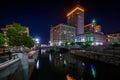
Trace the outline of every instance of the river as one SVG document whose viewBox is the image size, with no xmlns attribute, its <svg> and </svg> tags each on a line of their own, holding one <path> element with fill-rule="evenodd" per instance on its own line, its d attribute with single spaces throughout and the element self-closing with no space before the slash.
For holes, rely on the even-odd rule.
<svg viewBox="0 0 120 80">
<path fill-rule="evenodd" d="M 120 66 L 116 66 L 111 64 L 108 64 L 103 62 L 97 61 L 82 57 L 69 54 L 70 53 L 56 53 L 52 54 L 44 54 L 40 55 L 39 59 L 37 60 L 36 65 L 31 75 L 30 80 L 120 80 Z"/>
</svg>

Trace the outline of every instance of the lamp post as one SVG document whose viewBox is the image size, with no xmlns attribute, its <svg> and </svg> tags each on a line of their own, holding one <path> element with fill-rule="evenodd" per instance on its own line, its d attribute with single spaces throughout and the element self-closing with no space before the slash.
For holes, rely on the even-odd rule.
<svg viewBox="0 0 120 80">
<path fill-rule="evenodd" d="M 36 45 L 37 49 L 39 46 L 40 41 L 39 38 L 37 38 L 35 39 Z"/>
</svg>

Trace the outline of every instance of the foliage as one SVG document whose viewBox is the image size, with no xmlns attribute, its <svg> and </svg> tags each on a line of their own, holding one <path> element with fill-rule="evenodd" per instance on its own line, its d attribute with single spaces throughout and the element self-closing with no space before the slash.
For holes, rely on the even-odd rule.
<svg viewBox="0 0 120 80">
<path fill-rule="evenodd" d="M 68 42 L 65 42 L 65 46 L 69 45 L 68 44 Z"/>
<path fill-rule="evenodd" d="M 74 44 L 81 46 L 82 44 L 82 42 L 77 42 Z"/>
<path fill-rule="evenodd" d="M 26 31 L 26 27 L 25 26 L 21 26 L 21 25 L 17 23 L 13 23 L 11 27 L 8 27 L 7 31 L 7 35 L 8 43 L 10 46 L 24 46 L 30 48 L 34 46 L 33 39 L 32 41 L 31 35 L 30 37 Z"/>
<path fill-rule="evenodd" d="M 3 34 L 3 31 L 1 29 L 0 32 L 1 33 Z"/>
<path fill-rule="evenodd" d="M 30 48 L 32 48 L 34 45 L 35 44 L 34 41 L 33 41 L 31 36 L 28 36 L 24 34 L 22 41 L 23 39 L 22 43 L 23 42 L 22 44 L 27 47 Z"/>
<path fill-rule="evenodd" d="M 120 42 L 112 42 L 112 46 L 115 47 L 120 47 Z"/>
<path fill-rule="evenodd" d="M 0 46 L 4 46 L 5 43 L 4 34 L 0 33 Z"/>
<path fill-rule="evenodd" d="M 92 42 L 93 41 L 87 41 L 85 42 L 77 42 L 74 44 L 81 46 L 82 47 L 86 47 L 91 46 Z"/>
<path fill-rule="evenodd" d="M 72 42 L 65 42 L 65 45 L 68 46 L 72 46 L 76 43 Z"/>
</svg>

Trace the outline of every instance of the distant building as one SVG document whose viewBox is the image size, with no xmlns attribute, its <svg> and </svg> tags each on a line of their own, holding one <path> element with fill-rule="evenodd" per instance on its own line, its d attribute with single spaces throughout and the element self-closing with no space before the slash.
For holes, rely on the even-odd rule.
<svg viewBox="0 0 120 80">
<path fill-rule="evenodd" d="M 54 27 L 51 27 L 50 34 L 50 41 L 51 45 L 62 45 L 66 42 L 87 42 L 91 41 L 92 43 L 92 45 L 104 45 L 102 44 L 106 43 L 106 37 L 102 31 L 101 33 L 101 26 L 96 24 L 95 20 L 93 19 L 92 23 L 88 24 L 84 26 L 84 9 L 79 6 L 77 6 L 71 10 L 67 15 L 67 23 L 68 25 L 63 24 L 59 24 Z"/>
<path fill-rule="evenodd" d="M 51 27 L 50 32 L 50 44 L 54 46 L 56 45 L 57 46 L 64 45 L 66 41 L 67 43 L 69 41 L 70 42 L 74 42 L 75 36 L 75 27 L 74 27 L 67 25 L 63 24 L 59 24 L 53 27 Z"/>
<path fill-rule="evenodd" d="M 78 6 L 74 8 L 67 14 L 67 21 L 68 25 L 72 26 L 76 28 L 76 35 L 83 34 L 84 32 L 84 9 L 79 6 Z"/>
<path fill-rule="evenodd" d="M 92 22 L 93 23 L 88 24 L 84 26 L 84 32 L 87 33 L 100 32 L 101 34 L 101 26 L 96 24 L 94 19 Z"/>
<path fill-rule="evenodd" d="M 89 33 L 81 34 L 77 36 L 76 35 L 75 42 L 87 42 L 91 41 L 92 43 L 92 45 L 104 45 L 102 44 L 106 43 L 106 36 L 104 34 L 98 33 L 94 32 L 96 33 Z"/>
<path fill-rule="evenodd" d="M 113 33 L 107 34 L 107 41 L 108 43 L 115 42 L 120 42 L 120 32 L 117 32 Z"/>
<path fill-rule="evenodd" d="M 102 31 L 101 33 L 101 26 L 96 24 L 95 20 L 93 18 L 92 23 L 88 24 L 84 26 L 84 33 L 83 34 L 79 34 L 77 37 L 76 35 L 75 42 L 87 42 L 91 41 L 92 43 L 92 45 L 104 45 L 102 44 L 106 43 L 106 37 Z"/>
</svg>

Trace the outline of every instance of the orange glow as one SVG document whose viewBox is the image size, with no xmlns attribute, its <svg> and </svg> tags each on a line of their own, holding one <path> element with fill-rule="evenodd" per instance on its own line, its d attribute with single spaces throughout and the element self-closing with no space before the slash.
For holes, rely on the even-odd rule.
<svg viewBox="0 0 120 80">
<path fill-rule="evenodd" d="M 90 25 L 92 24 L 88 24 L 84 26 L 84 28 L 92 26 Z"/>
<path fill-rule="evenodd" d="M 67 80 L 74 80 L 76 79 L 72 78 L 68 73 L 66 76 Z"/>
<path fill-rule="evenodd" d="M 95 26 L 94 31 L 97 32 L 101 29 L 100 28 L 99 26 Z"/>
<path fill-rule="evenodd" d="M 76 7 L 76 8 L 72 10 L 72 11 L 67 14 L 67 16 L 69 16 L 77 10 L 79 10 L 83 12 L 84 12 L 84 9 L 80 8 L 81 7 Z"/>
</svg>

